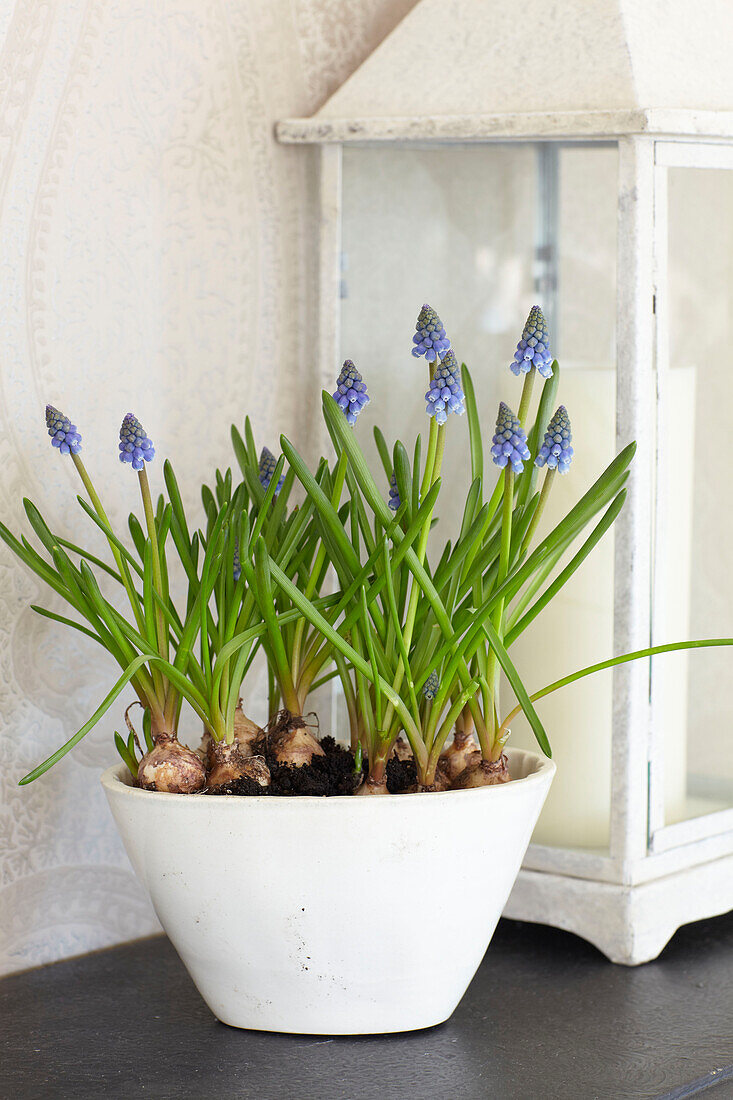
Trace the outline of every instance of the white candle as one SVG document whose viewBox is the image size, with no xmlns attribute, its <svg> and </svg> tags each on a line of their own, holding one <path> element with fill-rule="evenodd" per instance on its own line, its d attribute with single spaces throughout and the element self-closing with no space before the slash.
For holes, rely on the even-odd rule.
<svg viewBox="0 0 733 1100">
<path fill-rule="evenodd" d="M 609 840 L 612 716 L 612 671 L 591 675 L 539 701 L 538 710 L 549 737 L 558 771 L 533 837 L 536 843 L 558 846 L 606 849 Z M 614 579 L 613 534 L 608 532 L 564 588 L 512 646 L 511 658 L 530 693 L 571 672 L 613 656 L 613 597 Z M 560 398 L 571 418 L 575 455 L 569 474 L 556 476 L 541 528 L 550 531 L 615 456 L 615 370 L 564 369 L 561 377 Z M 686 769 L 686 658 L 684 654 L 661 666 L 659 685 L 664 703 L 665 804 L 668 821 L 679 815 L 684 798 Z M 668 614 L 663 625 L 665 640 L 686 636 L 688 608 L 689 546 L 681 539 L 669 545 L 669 567 L 662 594 Z M 687 371 L 676 371 L 670 376 L 669 431 L 689 430 L 690 395 L 695 378 Z M 669 448 L 678 503 L 683 512 L 691 507 L 692 487 L 690 468 Z M 513 721 L 510 744 L 535 749 L 537 744 L 523 714 Z M 510 687 L 502 684 L 502 709 L 505 713 L 514 703 Z M 687 514 L 680 516 L 680 530 L 689 530 Z"/>
</svg>

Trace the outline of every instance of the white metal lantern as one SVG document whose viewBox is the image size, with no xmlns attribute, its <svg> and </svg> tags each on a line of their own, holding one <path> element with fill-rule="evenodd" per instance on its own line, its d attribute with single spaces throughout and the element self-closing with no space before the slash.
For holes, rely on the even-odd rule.
<svg viewBox="0 0 733 1100">
<path fill-rule="evenodd" d="M 512 649 L 529 690 L 604 657 L 679 638 L 730 635 L 733 619 L 732 520 L 729 462 L 733 392 L 733 75 L 728 56 L 733 36 L 733 7 L 725 0 L 607 0 L 606 4 L 569 0 L 559 8 L 525 0 L 520 20 L 511 0 L 423 0 L 313 118 L 282 121 L 277 130 L 280 142 L 314 144 L 320 148 L 319 360 L 324 388 L 332 389 L 340 359 L 351 357 L 367 377 L 380 425 L 395 437 L 421 429 L 416 376 L 409 368 L 410 321 L 424 299 L 436 306 L 473 376 L 487 425 L 498 397 L 512 391 L 508 365 L 530 304 L 541 302 L 561 367 L 561 396 L 572 415 L 576 461 L 556 505 L 576 499 L 620 447 L 636 438 L 638 447 L 625 506 L 612 539 L 578 574 L 525 648 Z M 613 960 L 634 965 L 655 957 L 679 925 L 733 908 L 733 680 L 729 650 L 708 650 L 640 661 L 584 681 L 540 704 L 558 764 L 558 778 L 505 914 L 566 928 L 588 938 Z M 457 432 L 444 468 L 444 485 L 468 459 L 466 433 Z M 512 734 L 521 745 L 528 734 L 519 727 Z"/>
</svg>

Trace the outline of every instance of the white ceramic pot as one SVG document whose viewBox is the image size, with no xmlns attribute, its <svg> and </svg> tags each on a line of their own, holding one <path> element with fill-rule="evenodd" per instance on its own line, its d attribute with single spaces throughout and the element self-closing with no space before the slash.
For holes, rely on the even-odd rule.
<svg viewBox="0 0 733 1100">
<path fill-rule="evenodd" d="M 208 1006 L 221 1021 L 237 1027 L 290 1033 L 361 1034 L 415 1030 L 439 1023 L 450 1017 L 477 970 L 510 892 L 555 771 L 555 764 L 533 752 L 508 750 L 511 783 L 466 791 L 373 797 L 217 797 L 152 793 L 128 786 L 124 766 L 107 769 L 101 780 L 134 869 L 150 894 L 157 915 Z"/>
</svg>

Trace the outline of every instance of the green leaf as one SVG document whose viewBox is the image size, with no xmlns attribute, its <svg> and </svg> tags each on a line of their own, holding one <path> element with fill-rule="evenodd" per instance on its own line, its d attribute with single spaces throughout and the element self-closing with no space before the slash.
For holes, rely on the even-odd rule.
<svg viewBox="0 0 733 1100">
<path fill-rule="evenodd" d="M 128 517 L 128 526 L 132 540 L 139 558 L 142 562 L 144 559 L 146 536 L 140 523 L 136 515 L 131 512 Z"/>
<path fill-rule="evenodd" d="M 138 767 L 134 756 L 129 750 L 128 746 L 116 730 L 114 736 L 115 745 L 120 756 L 130 772 L 133 778 L 136 779 Z"/>
<path fill-rule="evenodd" d="M 414 713 L 417 714 L 419 709 L 414 687 L 413 676 L 403 634 L 403 627 L 399 617 L 392 574 L 392 570 L 387 539 L 383 538 L 382 549 L 384 561 L 384 574 L 389 611 L 394 631 L 395 640 L 403 667 Z"/>
<path fill-rule="evenodd" d="M 711 648 L 733 646 L 733 638 L 719 638 L 715 639 L 702 639 L 664 644 L 626 653 L 578 670 L 531 694 L 531 701 L 537 701 L 549 694 L 582 678 L 613 667 L 640 659 L 645 659 L 671 652 L 702 648 Z M 520 699 L 520 705 L 512 711 L 502 723 L 502 729 L 507 728 L 509 722 L 523 707 Z"/>
<path fill-rule="evenodd" d="M 68 540 L 57 535 L 55 538 L 57 544 L 77 554 L 82 558 L 89 562 L 118 582 L 124 585 L 123 579 L 119 572 L 101 559 Z"/>
<path fill-rule="evenodd" d="M 120 554 L 122 559 L 136 572 L 139 577 L 142 577 L 142 570 L 139 564 L 111 529 L 97 514 L 84 498 L 78 495 L 77 500 L 84 511 L 95 524 L 105 535 L 108 540 Z"/>
<path fill-rule="evenodd" d="M 70 619 L 42 607 L 35 605 L 31 605 L 31 609 L 41 616 L 68 626 L 86 635 L 100 644 L 104 646 L 104 643 L 97 633 Z"/>
<path fill-rule="evenodd" d="M 388 447 L 382 432 L 375 424 L 373 431 L 375 441 L 378 453 L 384 469 L 388 483 L 393 471 L 393 466 Z"/>
<path fill-rule="evenodd" d="M 380 676 L 370 618 L 367 606 L 365 592 L 363 587 L 360 591 L 360 598 L 363 626 L 362 630 L 370 661 L 372 673 L 371 680 L 374 690 L 374 704 L 376 727 L 380 731 L 382 727 L 382 695 L 380 687 Z"/>
<path fill-rule="evenodd" d="M 281 438 L 281 447 L 296 475 L 305 488 L 326 525 L 331 538 L 334 551 L 332 559 L 337 571 L 350 571 L 352 575 L 359 571 L 360 563 L 358 557 L 345 532 L 337 513 L 323 489 L 316 481 L 304 461 L 284 434 Z M 343 419 L 343 414 L 339 411 Z"/>
<path fill-rule="evenodd" d="M 77 733 L 49 757 L 20 780 L 18 785 L 26 785 L 38 778 L 65 756 L 71 749 L 83 739 L 104 715 L 115 700 L 145 662 L 146 658 L 141 655 L 131 662 L 97 709 L 91 717 L 81 728 Z"/>
<path fill-rule="evenodd" d="M 151 541 L 147 538 L 144 549 L 144 576 L 143 599 L 143 608 L 146 639 L 152 650 L 157 651 L 158 645 L 156 622 L 156 607 L 153 592 L 153 549 Z"/>
<path fill-rule="evenodd" d="M 420 501 L 421 465 L 421 436 L 418 434 L 415 441 L 412 469 L 412 486 L 413 490 L 412 505 L 412 516 L 417 513 Z"/>
<path fill-rule="evenodd" d="M 238 463 L 243 476 L 247 466 L 247 455 L 245 445 L 241 435 L 235 425 L 231 425 L 231 438 L 234 451 Z"/>
<path fill-rule="evenodd" d="M 540 747 L 547 757 L 552 757 L 552 751 L 543 726 L 520 677 L 517 672 L 506 649 L 501 641 L 492 624 L 489 617 L 482 623 L 482 628 L 517 698 L 534 733 Z"/>
<path fill-rule="evenodd" d="M 259 458 L 249 417 L 245 417 L 245 437 L 250 467 L 258 468 Z"/>
<path fill-rule="evenodd" d="M 92 599 L 82 586 L 82 576 L 62 549 L 54 545 L 53 552 L 54 564 L 72 598 L 70 600 L 77 609 L 98 631 L 101 636 L 109 646 L 111 652 L 115 653 L 114 641 L 102 618 L 101 619 Z M 127 661 L 122 660 L 123 667 Z"/>
<path fill-rule="evenodd" d="M 407 452 L 403 444 L 398 439 L 394 446 L 394 473 L 401 503 L 405 501 L 408 505 L 407 518 L 409 523 L 412 513 L 413 487 L 413 477 Z"/>
<path fill-rule="evenodd" d="M 250 547 L 249 552 L 252 553 L 252 547 L 259 537 L 268 515 L 271 504 L 275 496 L 278 482 L 284 468 L 285 462 L 285 458 L 282 454 L 277 461 L 276 466 L 267 489 L 264 494 L 252 531 L 250 538 Z M 258 482 L 262 490 L 262 485 Z"/>
<path fill-rule="evenodd" d="M 501 599 L 509 602 L 533 573 L 543 562 L 549 553 L 560 545 L 569 545 L 583 527 L 618 491 L 627 477 L 627 471 L 636 449 L 636 443 L 631 443 L 619 453 L 602 474 L 578 502 L 556 526 L 522 565 L 510 572 L 503 584 L 493 592 L 491 598 L 494 603 Z"/>
<path fill-rule="evenodd" d="M 297 589 L 277 565 L 271 561 L 270 565 L 274 581 L 284 589 L 292 601 L 313 626 L 325 637 L 352 663 L 354 667 L 371 681 L 372 671 L 370 664 L 342 637 L 334 629 L 307 598 Z M 405 723 L 405 730 L 417 739 L 418 747 L 422 745 L 412 717 L 401 699 L 386 681 L 380 679 L 380 688 Z"/>
<path fill-rule="evenodd" d="M 481 434 L 481 425 L 476 403 L 474 387 L 470 373 L 464 362 L 461 369 L 462 373 L 462 386 L 465 397 L 465 404 L 468 423 L 472 472 L 472 480 L 483 479 L 484 465 L 483 448 Z"/>
<path fill-rule="evenodd" d="M 116 644 L 116 648 L 109 647 L 111 652 L 117 655 L 118 662 L 123 666 L 134 658 L 135 654 L 134 643 L 129 636 L 131 632 L 137 634 L 134 630 L 103 597 L 91 570 L 86 563 L 81 562 L 81 573 L 85 591 L 92 607 L 106 627 Z M 56 561 L 60 560 L 61 552 L 55 547 L 54 556 Z"/>
<path fill-rule="evenodd" d="M 290 667 L 282 635 L 275 612 L 270 569 L 270 560 L 264 540 L 260 537 L 255 544 L 254 549 L 255 568 L 254 575 L 259 609 L 266 626 L 274 660 L 277 669 L 285 704 L 289 709 L 293 709 L 291 704 L 294 688 Z"/>
<path fill-rule="evenodd" d="M 213 525 L 218 511 L 218 507 L 213 494 L 208 486 L 203 485 L 201 489 L 201 495 L 204 511 L 207 517 L 207 521 L 209 525 Z"/>
<path fill-rule="evenodd" d="M 147 751 L 150 752 L 154 746 L 154 743 L 152 735 L 152 714 L 149 707 L 145 707 L 143 710 L 142 729 Z"/>
<path fill-rule="evenodd" d="M 55 591 L 80 611 L 73 596 L 56 570 L 40 557 L 27 542 L 21 543 L 9 530 L 4 524 L 0 523 L 0 537 L 18 558 Z"/>
<path fill-rule="evenodd" d="M 42 544 L 49 553 L 52 554 L 53 548 L 57 541 L 48 527 L 45 521 L 36 507 L 28 498 L 23 498 L 23 503 L 26 514 L 33 529 Z"/>
<path fill-rule="evenodd" d="M 590 535 L 567 565 L 520 620 L 510 629 L 505 638 L 505 645 L 510 646 L 568 581 L 615 521 L 623 506 L 627 494 L 625 488 L 616 497 Z"/>
<path fill-rule="evenodd" d="M 172 509 L 175 522 L 186 545 L 190 547 L 191 540 L 185 512 L 177 480 L 171 462 L 166 458 L 163 467 L 164 479 Z"/>
</svg>

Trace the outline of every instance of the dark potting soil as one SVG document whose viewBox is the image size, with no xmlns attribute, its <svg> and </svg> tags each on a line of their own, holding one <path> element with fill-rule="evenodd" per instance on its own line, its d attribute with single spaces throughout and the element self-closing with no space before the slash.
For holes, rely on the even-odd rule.
<svg viewBox="0 0 733 1100">
<path fill-rule="evenodd" d="M 226 795 L 260 796 L 267 795 L 271 793 L 270 787 L 264 787 L 254 780 L 246 777 L 240 777 L 240 778 L 211 790 L 207 789 L 202 793 L 213 796 Z"/>
<path fill-rule="evenodd" d="M 325 756 L 314 757 L 311 764 L 296 766 L 279 763 L 264 745 L 264 755 L 271 774 L 271 786 L 263 787 L 251 779 L 242 778 L 213 791 L 205 793 L 220 795 L 255 796 L 295 796 L 302 795 L 329 796 L 354 794 L 359 784 L 359 777 L 355 771 L 354 755 L 351 750 L 339 745 L 331 735 L 318 739 Z M 414 760 L 403 760 L 391 759 L 387 765 L 387 789 L 392 794 L 404 793 L 416 784 L 416 769 Z M 366 773 L 366 763 L 363 769 Z"/>
<path fill-rule="evenodd" d="M 270 794 L 275 795 L 315 795 L 320 796 L 353 794 L 360 779 L 354 769 L 354 757 L 352 752 L 340 745 L 329 735 L 318 740 L 325 756 L 313 756 L 311 764 L 299 765 L 281 764 L 265 747 L 265 756 L 271 775 Z"/>
<path fill-rule="evenodd" d="M 417 780 L 416 765 L 414 759 L 400 760 L 392 757 L 387 763 L 386 769 L 387 787 L 388 792 L 392 794 L 399 794 L 404 793 L 415 787 Z"/>
</svg>

